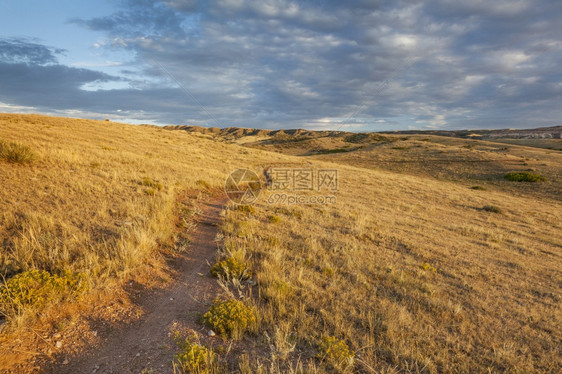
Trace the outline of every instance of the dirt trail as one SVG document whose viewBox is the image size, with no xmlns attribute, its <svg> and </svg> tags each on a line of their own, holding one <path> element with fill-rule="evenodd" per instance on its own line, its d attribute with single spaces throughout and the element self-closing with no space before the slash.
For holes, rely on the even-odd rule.
<svg viewBox="0 0 562 374">
<path fill-rule="evenodd" d="M 206 311 L 219 291 L 216 281 L 209 277 L 209 263 L 213 263 L 217 247 L 214 241 L 220 221 L 220 213 L 224 201 L 220 198 L 203 204 L 202 211 L 197 220 L 198 225 L 191 237 L 192 241 L 185 255 L 176 260 L 172 266 L 178 271 L 179 277 L 167 288 L 151 292 L 143 292 L 137 301 L 145 312 L 143 318 L 120 329 L 112 329 L 100 333 L 102 340 L 100 346 L 78 357 L 69 358 L 64 364 L 60 362 L 44 369 L 44 373 L 140 373 L 145 369 L 151 373 L 173 373 L 172 360 L 177 349 L 169 330 L 174 325 L 200 330 L 202 326 L 196 323 L 197 316 Z"/>
</svg>

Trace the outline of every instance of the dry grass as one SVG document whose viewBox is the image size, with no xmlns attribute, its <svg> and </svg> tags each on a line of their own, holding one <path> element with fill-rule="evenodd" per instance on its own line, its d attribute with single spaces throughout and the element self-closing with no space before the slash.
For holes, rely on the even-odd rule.
<svg viewBox="0 0 562 374">
<path fill-rule="evenodd" d="M 411 176 L 342 166 L 337 206 L 300 206 L 281 208 L 259 203 L 254 214 L 244 214 L 235 209 L 228 210 L 224 227 L 225 241 L 245 252 L 258 285 L 253 292 L 261 323 L 261 335 L 278 336 L 278 331 L 288 331 L 271 347 L 268 359 L 258 355 L 245 357 L 241 363 L 257 370 L 261 364 L 271 368 L 268 372 L 290 372 L 297 361 L 310 372 L 341 371 L 328 360 L 318 359 L 318 350 L 327 335 L 345 341 L 356 354 L 353 367 L 345 370 L 359 372 L 555 372 L 561 369 L 560 340 L 562 336 L 561 287 L 562 210 L 560 204 L 498 191 L 482 193 L 458 184 Z M 491 214 L 480 207 L 491 204 L 503 214 Z M 279 221 L 272 224 L 270 216 L 284 212 Z"/>
<path fill-rule="evenodd" d="M 14 115 L 0 114 L 0 138 L 5 140 L 2 144 L 25 143 L 25 148 L 41 156 L 25 168 L 16 163 L 0 162 L 0 177 L 2 184 L 0 191 L 0 231 L 2 250 L 0 254 L 0 276 L 10 277 L 23 271 L 37 269 L 58 273 L 66 270 L 84 273 L 93 289 L 106 287 L 108 282 L 123 280 L 143 267 L 159 266 L 159 249 L 169 248 L 174 244 L 176 196 L 184 190 L 205 190 L 221 188 L 228 172 L 238 167 L 253 166 L 248 159 L 264 162 L 266 152 L 252 151 L 241 157 L 236 146 L 228 146 L 186 133 L 172 132 L 154 127 L 126 125 L 102 121 L 79 120 L 32 115 Z"/>
<path fill-rule="evenodd" d="M 501 145 L 468 141 L 430 137 L 378 141 L 359 151 L 302 158 L 246 148 L 179 131 L 168 131 L 148 126 L 131 126 L 102 121 L 73 120 L 40 116 L 0 115 L 0 140 L 23 143 L 40 156 L 28 166 L 0 161 L 2 188 L 0 192 L 0 273 L 8 277 L 26 270 L 39 269 L 55 274 L 67 271 L 83 273 L 94 291 L 122 281 L 145 267 L 159 267 L 161 250 L 172 246 L 176 226 L 176 198 L 182 191 L 196 189 L 202 191 L 221 187 L 228 172 L 240 167 L 257 168 L 272 164 L 297 165 L 307 161 L 314 167 L 339 168 L 340 185 L 337 205 L 271 206 L 263 195 L 255 206 L 226 209 L 219 260 L 231 258 L 247 265 L 257 285 L 236 277 L 221 279 L 229 298 L 242 298 L 256 310 L 256 332 L 245 334 L 234 350 L 216 354 L 226 356 L 231 370 L 243 373 L 404 372 L 556 372 L 561 370 L 562 208 L 560 201 L 560 154 L 553 151 Z M 528 184 L 504 181 L 505 173 L 534 167 L 548 181 Z M 466 160 L 460 163 L 427 163 L 428 155 Z M 310 149 L 291 149 L 289 153 L 304 154 Z M 316 140 L 304 145 L 330 147 Z M 495 207 L 501 214 L 488 211 L 484 206 Z M 335 346 L 331 357 L 326 341 Z M 345 146 L 330 139 L 334 148 Z"/>
</svg>

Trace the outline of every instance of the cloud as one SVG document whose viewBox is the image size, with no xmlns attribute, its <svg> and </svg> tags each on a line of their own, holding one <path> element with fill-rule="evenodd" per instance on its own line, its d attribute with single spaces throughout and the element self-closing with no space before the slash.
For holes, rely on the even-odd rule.
<svg viewBox="0 0 562 374">
<path fill-rule="evenodd" d="M 124 0 L 112 15 L 90 19 L 73 19 L 74 24 L 104 33 L 105 37 L 96 47 L 129 53 L 135 59 L 123 69 L 121 77 L 113 77 L 91 70 L 58 65 L 55 57 L 60 52 L 38 44 L 9 41 L 9 48 L 0 48 L 0 79 L 5 79 L 15 92 L 0 87 L 0 101 L 58 109 L 68 108 L 90 112 L 118 113 L 161 123 L 181 123 L 272 128 L 286 127 L 380 129 L 417 127 L 446 128 L 471 127 L 527 127 L 558 124 L 560 97 L 562 93 L 562 31 L 557 26 L 562 7 L 558 1 L 473 1 L 431 0 L 423 2 L 354 0 L 345 2 L 333 0 L 219 0 L 210 2 L 193 0 Z M 119 88 L 85 92 L 81 87 L 110 87 L 117 81 L 121 82 Z M 47 88 L 52 86 L 58 97 L 49 97 Z M 96 68 L 82 62 L 83 67 Z"/>
<path fill-rule="evenodd" d="M 57 62 L 56 54 L 60 54 L 64 52 L 64 50 L 51 48 L 37 43 L 35 41 L 22 38 L 0 38 L 0 62 L 11 63 L 19 63 L 35 65 L 43 65 L 55 63 Z"/>
</svg>

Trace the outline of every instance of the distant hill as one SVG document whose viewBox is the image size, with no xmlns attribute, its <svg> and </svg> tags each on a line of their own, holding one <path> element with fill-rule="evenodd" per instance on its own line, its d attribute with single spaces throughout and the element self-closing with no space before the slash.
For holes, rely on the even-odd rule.
<svg viewBox="0 0 562 374">
<path fill-rule="evenodd" d="M 370 132 L 356 133 L 341 131 L 319 131 L 300 129 L 278 130 L 272 130 L 230 127 L 221 129 L 216 127 L 208 127 L 180 125 L 181 126 L 166 126 L 165 129 L 172 130 L 181 130 L 185 131 L 219 136 L 228 140 L 235 140 L 240 138 L 249 136 L 262 137 L 268 137 L 277 140 L 300 138 L 305 139 L 311 139 L 327 137 L 331 137 L 342 138 L 352 136 L 358 139 L 362 137 L 367 138 L 367 134 L 392 134 L 396 135 L 419 134 L 466 138 L 471 138 L 494 139 L 500 138 L 519 139 L 562 139 L 562 126 L 546 127 L 531 129 L 467 130 L 417 130 Z"/>
<path fill-rule="evenodd" d="M 561 139 L 562 131 L 562 126 L 556 126 L 552 127 L 545 127 L 533 129 L 510 129 L 488 130 L 454 130 L 450 131 L 440 130 L 419 130 L 383 132 L 381 133 L 394 134 L 421 134 L 468 138 L 480 138 L 489 139 L 500 138 L 523 139 Z"/>
</svg>

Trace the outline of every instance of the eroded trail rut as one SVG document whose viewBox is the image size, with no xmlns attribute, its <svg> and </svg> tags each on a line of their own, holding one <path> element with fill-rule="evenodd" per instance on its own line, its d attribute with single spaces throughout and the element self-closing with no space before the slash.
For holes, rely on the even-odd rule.
<svg viewBox="0 0 562 374">
<path fill-rule="evenodd" d="M 173 373 L 172 361 L 176 348 L 170 330 L 175 325 L 199 330 L 203 327 L 196 323 L 197 316 L 206 311 L 220 290 L 215 280 L 209 277 L 209 263 L 213 264 L 217 249 L 215 239 L 220 221 L 220 214 L 224 201 L 219 198 L 202 204 L 202 212 L 197 219 L 197 227 L 191 236 L 192 241 L 186 253 L 176 260 L 173 266 L 177 271 L 178 277 L 167 288 L 150 292 L 144 291 L 137 301 L 145 313 L 140 320 L 117 329 L 111 329 L 101 334 L 102 342 L 97 348 L 86 352 L 78 357 L 68 358 L 66 363 L 59 363 L 43 370 L 48 373 L 141 373 L 144 369 L 151 373 Z"/>
</svg>

